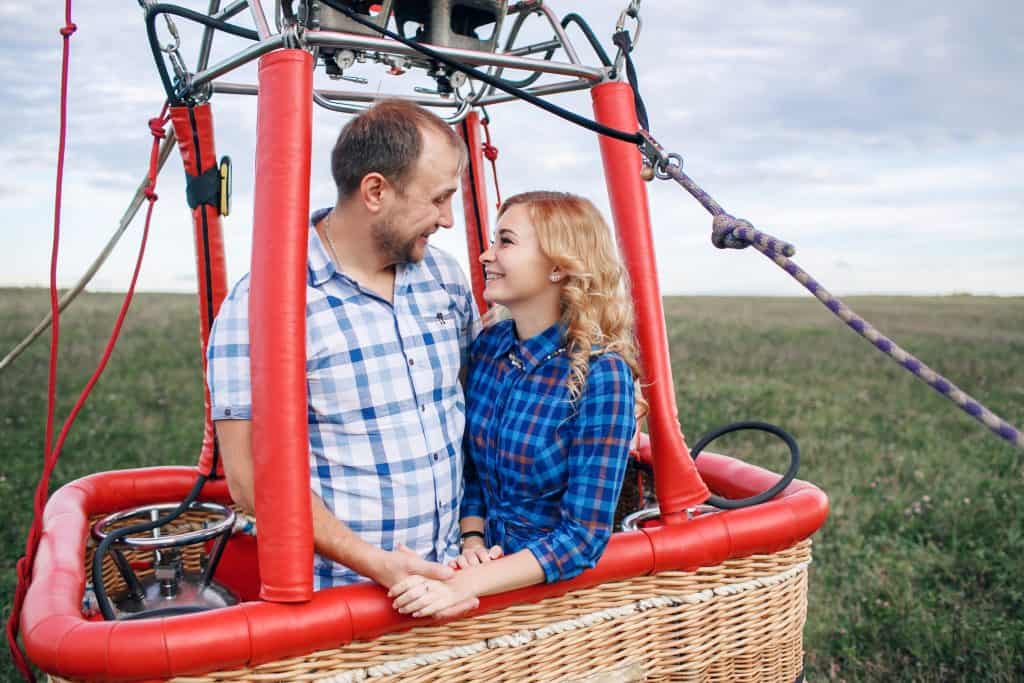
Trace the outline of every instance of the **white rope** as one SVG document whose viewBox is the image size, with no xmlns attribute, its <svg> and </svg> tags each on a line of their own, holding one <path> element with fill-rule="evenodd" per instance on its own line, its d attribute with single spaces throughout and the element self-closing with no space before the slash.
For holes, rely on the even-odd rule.
<svg viewBox="0 0 1024 683">
<path fill-rule="evenodd" d="M 723 597 L 780 584 L 795 577 L 807 569 L 809 562 L 801 562 L 778 574 L 679 596 L 669 595 L 650 597 L 622 606 L 609 608 L 571 619 L 563 620 L 535 629 L 525 629 L 517 632 L 443 650 L 426 653 L 365 668 L 347 671 L 324 678 L 318 679 L 318 683 L 354 683 L 372 678 L 397 675 L 422 666 L 437 664 L 472 655 L 491 649 L 520 647 L 536 640 L 542 640 L 562 633 L 581 629 L 655 609 L 707 602 L 717 595 Z"/>
<path fill-rule="evenodd" d="M 145 200 L 145 190 L 149 182 L 148 176 L 144 176 L 120 221 L 117 228 L 100 253 L 75 285 L 61 297 L 58 303 L 58 312 L 62 313 L 65 309 L 85 288 L 104 263 L 130 224 Z M 52 311 L 50 311 L 23 340 L 16 345 L 0 362 L 0 372 L 7 368 L 37 338 L 52 324 Z M 175 133 L 172 127 L 167 134 L 159 150 L 157 174 L 161 171 L 175 144 Z"/>
</svg>

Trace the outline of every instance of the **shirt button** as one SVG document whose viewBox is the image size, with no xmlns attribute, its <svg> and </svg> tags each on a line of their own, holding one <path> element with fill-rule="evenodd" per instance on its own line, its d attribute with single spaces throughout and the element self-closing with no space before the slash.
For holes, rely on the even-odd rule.
<svg viewBox="0 0 1024 683">
<path fill-rule="evenodd" d="M 409 358 L 408 360 L 408 364 L 411 366 L 415 365 L 414 364 L 414 360 L 413 358 Z"/>
<path fill-rule="evenodd" d="M 426 405 L 424 404 L 425 405 L 421 405 L 421 412 L 425 412 L 426 410 Z"/>
<path fill-rule="evenodd" d="M 231 409 L 229 408 L 225 408 L 224 413 L 225 416 L 230 416 L 231 414 Z"/>
<path fill-rule="evenodd" d="M 440 454 L 435 452 L 433 455 L 434 462 L 439 461 L 440 457 Z"/>
</svg>

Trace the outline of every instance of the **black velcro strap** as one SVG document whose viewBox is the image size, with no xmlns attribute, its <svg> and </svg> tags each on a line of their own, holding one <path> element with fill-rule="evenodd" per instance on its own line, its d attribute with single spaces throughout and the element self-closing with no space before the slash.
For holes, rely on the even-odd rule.
<svg viewBox="0 0 1024 683">
<path fill-rule="evenodd" d="M 625 58 L 627 77 L 630 84 L 634 92 L 634 101 L 639 124 L 643 130 L 650 131 L 648 117 L 645 105 L 639 91 L 638 76 L 631 55 L 633 47 L 629 33 L 623 29 L 613 34 L 613 43 L 621 49 Z"/>
<path fill-rule="evenodd" d="M 219 210 L 220 204 L 220 191 L 221 183 L 219 170 L 216 165 L 197 176 L 186 173 L 186 196 L 188 205 L 192 209 L 204 204 L 212 206 Z"/>
</svg>

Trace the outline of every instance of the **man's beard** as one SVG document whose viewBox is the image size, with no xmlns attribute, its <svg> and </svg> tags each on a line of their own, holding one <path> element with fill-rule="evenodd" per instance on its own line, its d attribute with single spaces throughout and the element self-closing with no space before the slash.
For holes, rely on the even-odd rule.
<svg viewBox="0 0 1024 683">
<path fill-rule="evenodd" d="M 405 240 L 390 218 L 384 218 L 372 224 L 371 229 L 372 238 L 377 251 L 391 263 L 409 263 L 418 261 L 423 258 L 423 253 L 416 254 L 416 245 L 419 235 Z"/>
</svg>

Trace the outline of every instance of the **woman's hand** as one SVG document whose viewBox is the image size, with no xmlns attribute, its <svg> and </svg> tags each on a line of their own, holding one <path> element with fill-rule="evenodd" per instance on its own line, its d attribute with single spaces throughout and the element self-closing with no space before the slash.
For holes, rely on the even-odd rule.
<svg viewBox="0 0 1024 683">
<path fill-rule="evenodd" d="M 460 614 L 474 608 L 479 605 L 479 600 L 469 591 L 461 586 L 456 580 L 440 581 L 417 576 L 411 576 L 392 587 L 387 596 L 394 598 L 393 607 L 402 614 L 410 614 L 415 618 L 434 616 L 445 618 Z"/>
<path fill-rule="evenodd" d="M 500 545 L 495 545 L 488 549 L 481 540 L 474 539 L 470 539 L 463 545 L 461 554 L 457 557 L 449 562 L 449 567 L 456 569 L 467 569 L 468 567 L 483 564 L 499 558 L 503 556 L 503 550 Z"/>
</svg>

